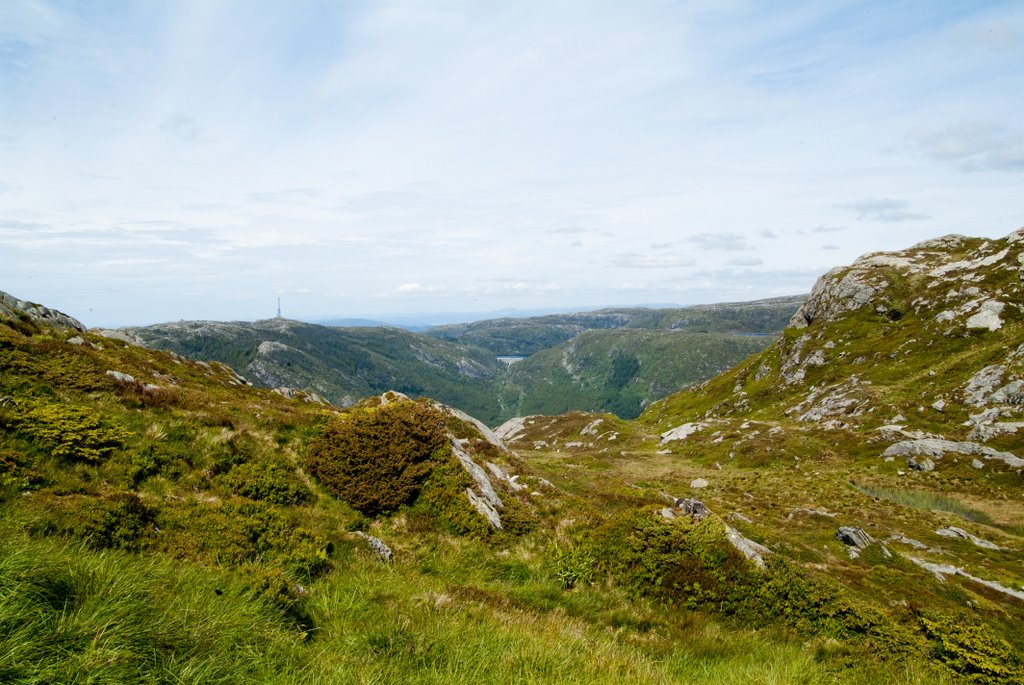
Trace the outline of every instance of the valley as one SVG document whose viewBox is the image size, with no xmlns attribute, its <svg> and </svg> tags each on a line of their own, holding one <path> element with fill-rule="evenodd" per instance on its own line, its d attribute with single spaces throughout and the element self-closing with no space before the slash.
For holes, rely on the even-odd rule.
<svg viewBox="0 0 1024 685">
<path fill-rule="evenodd" d="M 332 327 L 281 319 L 252 322 L 178 322 L 121 330 L 131 340 L 198 360 L 215 360 L 228 364 L 260 387 L 296 388 L 317 394 L 340 406 L 351 405 L 366 395 L 395 390 L 411 396 L 427 396 L 459 408 L 492 425 L 522 413 L 556 413 L 569 410 L 610 411 L 634 419 L 646 404 L 723 371 L 755 351 L 763 349 L 782 329 L 804 297 L 670 309 L 615 309 L 518 319 L 500 319 L 431 328 L 421 334 L 390 327 Z M 500 360 L 508 356 L 523 358 L 513 367 Z"/>
</svg>

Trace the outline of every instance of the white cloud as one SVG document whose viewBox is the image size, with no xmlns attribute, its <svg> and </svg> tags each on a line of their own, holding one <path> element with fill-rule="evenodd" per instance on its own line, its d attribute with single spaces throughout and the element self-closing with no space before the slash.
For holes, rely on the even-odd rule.
<svg viewBox="0 0 1024 685">
<path fill-rule="evenodd" d="M 688 238 L 689 241 L 696 244 L 699 249 L 706 250 L 738 251 L 751 249 L 747 244 L 747 238 L 743 235 L 729 232 L 713 233 L 708 232 L 694 235 Z"/>
<path fill-rule="evenodd" d="M 654 269 L 675 268 L 692 266 L 694 262 L 674 254 L 644 255 L 633 253 L 627 253 L 614 256 L 610 263 L 614 266 L 625 268 Z"/>
<path fill-rule="evenodd" d="M 1024 131 L 1011 129 L 991 122 L 963 122 L 941 129 L 915 129 L 908 134 L 911 146 L 934 160 L 955 163 L 962 171 L 1024 171 Z"/>
<path fill-rule="evenodd" d="M 187 142 L 194 142 L 198 140 L 200 132 L 199 126 L 195 119 L 180 112 L 176 112 L 165 117 L 160 124 L 160 131 L 171 137 Z"/>
<path fill-rule="evenodd" d="M 413 295 L 428 294 L 444 292 L 446 288 L 439 286 L 424 286 L 417 282 L 402 283 L 391 292 L 398 295 Z"/>
<path fill-rule="evenodd" d="M 911 221 L 921 221 L 931 218 L 927 214 L 909 211 L 910 204 L 908 201 L 889 198 L 867 198 L 853 202 L 835 205 L 837 208 L 849 210 L 854 212 L 858 220 L 884 222 L 889 223 Z"/>
</svg>

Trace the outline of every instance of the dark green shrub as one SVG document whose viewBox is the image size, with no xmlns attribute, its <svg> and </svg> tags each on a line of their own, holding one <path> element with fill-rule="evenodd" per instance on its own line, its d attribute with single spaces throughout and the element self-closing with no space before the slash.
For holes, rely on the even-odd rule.
<svg viewBox="0 0 1024 685">
<path fill-rule="evenodd" d="M 23 456 L 13 452 L 0 452 L 0 499 L 4 496 L 4 490 L 22 491 L 37 488 L 45 482 L 43 476 L 29 466 L 29 462 Z"/>
<path fill-rule="evenodd" d="M 257 452 L 256 446 L 252 438 L 244 432 L 233 433 L 225 440 L 217 440 L 209 450 L 209 470 L 211 474 L 216 475 L 226 474 L 236 466 L 252 460 Z"/>
<path fill-rule="evenodd" d="M 116 548 L 137 551 L 141 546 L 143 539 L 152 529 L 156 512 L 145 504 L 135 493 L 126 492 L 112 495 L 98 502 L 88 514 L 79 534 L 86 539 L 91 546 L 98 548 Z"/>
<path fill-rule="evenodd" d="M 325 427 L 321 436 L 310 442 L 306 457 L 306 467 L 334 494 L 362 513 L 370 516 L 394 510 L 413 501 L 436 464 L 442 451 L 447 445 L 443 415 L 431 407 L 411 401 L 396 401 L 374 408 L 360 408 L 333 420 Z"/>
<path fill-rule="evenodd" d="M 724 524 L 712 517 L 699 522 L 682 519 L 666 520 L 643 510 L 615 524 L 605 535 L 603 557 L 607 568 L 615 578 L 635 595 L 657 596 L 672 603 L 681 603 L 692 608 L 704 603 L 723 601 L 729 587 L 741 582 L 750 569 L 742 555 L 727 543 Z"/>
<path fill-rule="evenodd" d="M 535 530 L 540 522 L 537 516 L 528 506 L 512 495 L 507 495 L 502 498 L 505 505 L 504 509 L 501 513 L 501 519 L 504 531 L 510 535 L 515 536 L 525 535 Z"/>
<path fill-rule="evenodd" d="M 237 465 L 225 476 L 224 480 L 232 492 L 246 498 L 281 505 L 293 505 L 310 501 L 310 492 L 297 478 L 293 472 L 282 464 L 263 462 L 250 462 Z"/>
</svg>

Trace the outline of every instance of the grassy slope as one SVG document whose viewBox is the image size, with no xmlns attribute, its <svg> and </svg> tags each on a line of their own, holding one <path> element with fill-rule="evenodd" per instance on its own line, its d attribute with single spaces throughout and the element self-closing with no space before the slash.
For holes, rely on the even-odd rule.
<svg viewBox="0 0 1024 685">
<path fill-rule="evenodd" d="M 907 682 L 941 682 L 946 676 L 914 657 L 905 663 L 858 658 L 871 646 L 797 635 L 785 628 L 755 630 L 626 591 L 596 566 L 595 582 L 564 590 L 565 552 L 584 540 L 582 523 L 658 505 L 655 491 L 635 493 L 622 481 L 597 482 L 557 460 L 517 468 L 524 482 L 544 494 L 528 497 L 536 526 L 519 534 L 455 536 L 425 525 L 414 508 L 377 521 L 370 530 L 393 546 L 397 561 L 384 565 L 346 530 L 365 521 L 306 477 L 299 458 L 325 417 L 318 406 L 242 385 L 224 366 L 199 364 L 92 335 L 82 336 L 99 349 L 65 343 L 71 333 L 38 331 L 31 338 L 0 325 L 0 397 L 7 398 L 0 416 L 0 535 L 0 671 L 5 682 L 528 682 L 875 682 L 899 678 Z M 283 492 L 308 494 L 291 504 L 243 496 L 234 477 L 251 464 L 272 466 Z M 639 450 L 635 469 L 646 469 L 644 429 L 606 417 L 621 433 L 621 444 Z M 154 391 L 113 379 L 105 371 L 115 370 L 161 387 Z M 548 474 L 562 488 L 551 491 L 536 478 Z M 590 462 L 610 472 L 612 462 L 590 455 Z M 592 420 L 580 414 L 574 428 L 578 432 Z"/>
<path fill-rule="evenodd" d="M 993 635 L 1010 643 L 1017 661 L 1024 645 L 1017 628 L 1024 619 L 1024 602 L 961 577 L 939 581 L 909 559 L 959 567 L 971 575 L 1024 591 L 1024 510 L 1020 469 L 987 459 L 976 469 L 971 456 L 953 453 L 937 459 L 934 471 L 911 471 L 906 457 L 883 458 L 885 448 L 909 436 L 880 429 L 890 424 L 955 441 L 970 440 L 968 419 L 983 409 L 966 403 L 966 385 L 984 367 L 1002 364 L 1004 381 L 1024 377 L 1024 328 L 1021 311 L 1020 242 L 966 240 L 950 248 L 927 247 L 902 254 L 918 263 L 914 270 L 877 263 L 862 277 L 880 288 L 870 305 L 787 332 L 771 348 L 708 382 L 651 405 L 625 438 L 607 421 L 596 431 L 583 430 L 596 417 L 574 416 L 529 419 L 512 441 L 533 468 L 556 484 L 595 501 L 615 502 L 667 492 L 680 497 L 697 496 L 744 534 L 813 573 L 823 572 L 908 627 L 916 620 L 897 616 L 902 608 L 947 612 L 965 624 L 980 620 Z M 987 295 L 1008 302 L 999 331 L 968 330 L 963 323 Z M 890 558 L 875 544 L 855 560 L 835 537 L 838 526 L 858 526 L 886 544 Z M 993 265 L 935 275 L 938 265 L 993 256 L 1009 246 L 1011 252 Z M 940 527 L 960 527 L 1001 547 L 995 551 L 936 534 Z M 1022 455 L 1020 434 L 1004 433 L 984 441 L 989 447 Z M 698 429 L 686 439 L 659 444 L 657 435 L 688 422 Z M 1023 421 L 1021 406 L 1012 400 L 997 407 L 1003 422 Z M 902 535 L 926 544 L 925 551 L 888 538 Z M 939 314 L 978 300 L 950 322 Z M 699 490 L 690 485 L 698 477 L 710 483 Z M 1017 682 L 1007 675 L 992 682 Z"/>
</svg>

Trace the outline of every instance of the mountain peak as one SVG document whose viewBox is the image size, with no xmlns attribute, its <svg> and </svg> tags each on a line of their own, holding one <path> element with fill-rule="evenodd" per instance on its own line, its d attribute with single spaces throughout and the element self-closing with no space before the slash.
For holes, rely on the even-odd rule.
<svg viewBox="0 0 1024 685">
<path fill-rule="evenodd" d="M 1018 248 L 1024 239 L 1024 228 L 1002 239 L 990 240 L 949 235 L 919 243 L 903 251 L 870 253 L 859 258 L 849 266 L 835 268 L 819 278 L 809 298 L 796 312 L 790 322 L 790 327 L 803 328 L 812 324 L 832 321 L 872 303 L 879 313 L 892 317 L 902 317 L 904 310 L 894 306 L 910 290 L 920 295 L 909 303 L 919 315 L 931 307 L 940 306 L 938 323 L 949 322 L 962 323 L 968 328 L 987 328 L 994 331 L 1001 325 L 999 315 L 1005 307 L 1005 300 L 1021 293 L 1021 278 L 1015 276 L 1024 273 L 1024 253 Z M 936 297 L 943 290 L 941 299 Z"/>
</svg>

